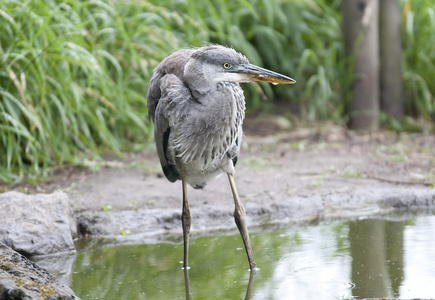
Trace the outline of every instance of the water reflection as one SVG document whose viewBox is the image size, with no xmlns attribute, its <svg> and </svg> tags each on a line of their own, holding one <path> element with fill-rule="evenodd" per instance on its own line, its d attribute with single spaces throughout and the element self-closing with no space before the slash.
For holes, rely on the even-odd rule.
<svg viewBox="0 0 435 300">
<path fill-rule="evenodd" d="M 254 232 L 251 238 L 260 270 L 249 272 L 243 250 L 240 246 L 240 237 L 235 231 L 234 235 L 196 238 L 191 240 L 191 269 L 184 271 L 180 262 L 183 250 L 181 239 L 178 244 L 164 243 L 120 246 L 105 248 L 94 248 L 78 253 L 71 286 L 78 296 L 84 299 L 286 299 L 324 299 L 392 297 L 411 298 L 429 298 L 435 296 L 431 288 L 435 279 L 435 216 L 420 216 L 415 218 L 398 216 L 387 219 L 368 219 L 311 226 L 268 226 Z"/>
<path fill-rule="evenodd" d="M 349 223 L 350 254 L 352 258 L 351 269 L 351 280 L 355 286 L 352 292 L 353 296 L 360 298 L 393 297 L 399 297 L 399 289 L 404 277 L 404 262 L 403 258 L 404 250 L 404 238 L 405 221 L 389 221 L 378 219 L 368 219 Z"/>
<path fill-rule="evenodd" d="M 253 289 L 254 285 L 254 280 L 257 270 L 255 269 L 250 271 L 249 281 L 247 285 L 247 288 L 244 300 L 251 300 L 252 298 Z M 189 269 L 184 269 L 185 290 L 186 292 L 186 300 L 192 300 L 192 297 L 193 293 L 191 292 L 190 285 L 189 273 Z"/>
<path fill-rule="evenodd" d="M 254 269 L 250 271 L 250 275 L 249 280 L 245 297 L 245 300 L 249 300 L 252 299 L 253 290 L 254 284 L 254 279 L 257 271 L 258 270 Z"/>
<path fill-rule="evenodd" d="M 64 252 L 66 253 L 61 253 L 53 255 L 36 256 L 31 259 L 42 267 L 50 271 L 50 273 L 58 279 L 60 283 L 64 284 L 70 287 L 72 283 L 73 273 L 77 256 L 77 252 Z"/>
<path fill-rule="evenodd" d="M 185 286 L 186 296 L 186 300 L 190 300 L 192 299 L 190 287 L 189 272 L 187 267 L 185 270 L 184 268 L 184 274 Z"/>
<path fill-rule="evenodd" d="M 230 250 L 229 245 L 240 244 L 240 236 L 234 236 L 191 239 L 192 262 L 190 263 L 191 269 L 187 271 L 183 270 L 180 260 L 180 252 L 182 258 L 183 244 L 162 244 L 132 245 L 92 250 L 78 254 L 72 287 L 78 296 L 84 299 L 201 299 L 242 299 L 246 296 L 250 273 L 246 267 L 246 257 L 240 256 L 243 252 L 233 249 L 235 253 L 229 254 Z"/>
</svg>

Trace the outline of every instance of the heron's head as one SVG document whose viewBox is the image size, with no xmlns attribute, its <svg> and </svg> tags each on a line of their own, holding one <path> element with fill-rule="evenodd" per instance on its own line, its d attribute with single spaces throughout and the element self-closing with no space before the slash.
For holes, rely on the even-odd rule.
<svg viewBox="0 0 435 300">
<path fill-rule="evenodd" d="M 258 81 L 269 82 L 273 84 L 292 84 L 296 82 L 293 78 L 250 64 L 247 58 L 233 49 L 217 45 L 213 45 L 206 47 L 200 48 L 194 52 L 189 60 L 186 64 L 184 71 L 184 76 L 189 85 L 199 92 L 205 91 L 220 82 L 247 82 Z"/>
</svg>

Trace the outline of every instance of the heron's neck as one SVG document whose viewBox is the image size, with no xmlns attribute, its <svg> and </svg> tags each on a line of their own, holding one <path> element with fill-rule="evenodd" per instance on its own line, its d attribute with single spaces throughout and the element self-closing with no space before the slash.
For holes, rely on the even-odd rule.
<svg viewBox="0 0 435 300">
<path fill-rule="evenodd" d="M 202 96 L 214 91 L 218 82 L 216 82 L 215 77 L 211 74 L 209 69 L 202 64 L 197 62 L 197 61 L 193 59 L 188 61 L 185 67 L 184 74 L 184 78 L 186 83 L 188 87 L 191 91 L 193 96 L 196 98 L 202 98 Z"/>
</svg>

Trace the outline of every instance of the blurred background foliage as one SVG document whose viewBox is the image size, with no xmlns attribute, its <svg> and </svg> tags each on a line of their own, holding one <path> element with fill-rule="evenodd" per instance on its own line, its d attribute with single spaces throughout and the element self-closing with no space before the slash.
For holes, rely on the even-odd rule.
<svg viewBox="0 0 435 300">
<path fill-rule="evenodd" d="M 65 164 L 81 165 L 85 159 L 97 159 L 105 150 L 118 153 L 143 149 L 143 145 L 152 140 L 152 127 L 147 119 L 146 98 L 147 84 L 156 65 L 165 57 L 177 49 L 216 43 L 231 46 L 246 55 L 252 63 L 289 75 L 298 81 L 293 87 L 260 84 L 261 88 L 245 84 L 248 110 L 255 111 L 271 104 L 260 100 L 265 97 L 291 102 L 300 121 L 330 120 L 343 125 L 348 121 L 347 110 L 351 96 L 352 73 L 345 57 L 341 23 L 340 0 L 219 0 L 103 1 L 5 0 L 0 3 L 0 181 L 7 183 L 43 178 L 51 170 Z M 432 121 L 435 117 L 435 2 L 431 0 L 401 0 L 403 15 L 403 77 L 405 92 L 406 112 L 409 117 Z"/>
</svg>

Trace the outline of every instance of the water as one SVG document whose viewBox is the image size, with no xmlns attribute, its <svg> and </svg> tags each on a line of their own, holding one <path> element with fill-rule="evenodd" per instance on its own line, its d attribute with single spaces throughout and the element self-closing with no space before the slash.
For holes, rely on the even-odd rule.
<svg viewBox="0 0 435 300">
<path fill-rule="evenodd" d="M 247 293 L 254 299 L 328 299 L 389 297 L 412 298 L 435 298 L 435 216 L 429 215 L 414 217 L 402 215 L 379 219 L 369 219 L 302 226 L 279 225 L 256 228 L 251 236 L 256 262 L 260 269 L 252 277 L 239 234 L 195 238 L 190 241 L 190 269 L 187 275 L 181 268 L 183 244 L 161 243 L 107 247 L 88 246 L 96 241 L 85 241 L 79 246 L 89 250 L 77 253 L 72 280 L 72 288 L 81 299 L 187 299 L 244 299 Z M 186 297 L 186 274 L 189 281 L 190 294 Z M 251 276 L 251 289 L 247 286 Z"/>
</svg>

